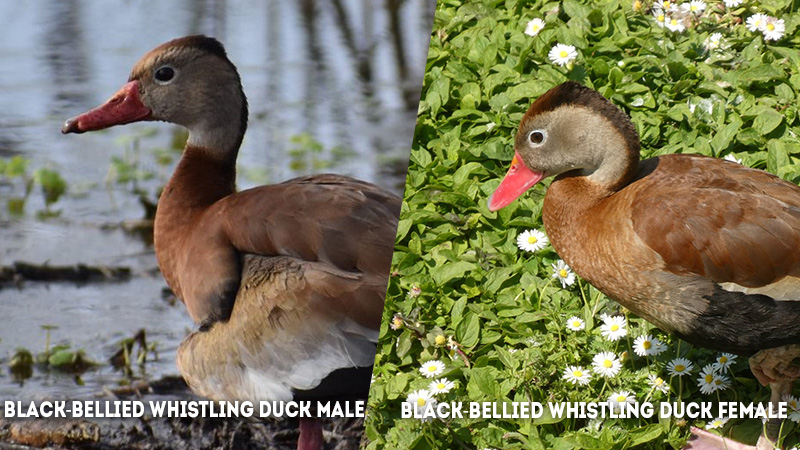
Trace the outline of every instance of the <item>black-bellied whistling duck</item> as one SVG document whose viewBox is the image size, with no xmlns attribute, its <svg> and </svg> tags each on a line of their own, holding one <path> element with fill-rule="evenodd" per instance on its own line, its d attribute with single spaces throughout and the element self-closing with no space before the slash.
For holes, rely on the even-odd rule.
<svg viewBox="0 0 800 450">
<path fill-rule="evenodd" d="M 696 345 L 750 356 L 752 371 L 762 383 L 771 385 L 773 403 L 791 392 L 792 382 L 800 373 L 793 361 L 800 353 L 800 188 L 768 173 L 723 160 L 687 154 L 661 156 L 639 161 L 640 140 L 628 116 L 597 92 L 574 82 L 565 82 L 539 97 L 524 115 L 515 138 L 515 154 L 508 173 L 489 200 L 489 210 L 502 209 L 543 178 L 555 177 L 544 198 L 543 222 L 553 247 L 574 271 L 611 298 L 656 326 Z"/>
<path fill-rule="evenodd" d="M 182 299 L 199 329 L 185 339 L 178 350 L 178 367 L 192 390 L 213 400 L 296 401 L 367 399 L 401 199 L 380 187 L 347 177 L 332 175 L 309 176 L 238 192 L 235 188 L 235 161 L 247 124 L 247 103 L 237 71 L 219 41 L 205 36 L 190 36 L 170 41 L 149 52 L 134 66 L 128 82 L 103 105 L 65 122 L 63 133 L 79 133 L 142 120 L 158 120 L 180 124 L 190 131 L 184 154 L 160 197 L 155 222 L 155 250 L 161 272 L 176 295 Z M 321 424 L 316 420 L 300 419 L 299 449 L 318 450 L 323 444 Z"/>
</svg>

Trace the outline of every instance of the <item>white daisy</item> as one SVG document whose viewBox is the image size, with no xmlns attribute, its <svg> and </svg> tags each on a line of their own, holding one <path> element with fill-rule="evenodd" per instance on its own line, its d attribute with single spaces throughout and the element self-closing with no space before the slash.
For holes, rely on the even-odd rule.
<svg viewBox="0 0 800 450">
<path fill-rule="evenodd" d="M 579 331 L 585 329 L 585 322 L 581 319 L 576 316 L 573 316 L 567 320 L 566 328 L 571 331 Z"/>
<path fill-rule="evenodd" d="M 666 20 L 666 15 L 664 11 L 657 8 L 653 10 L 653 16 L 658 26 L 663 28 L 665 26 Z"/>
<path fill-rule="evenodd" d="M 517 236 L 517 245 L 522 251 L 534 252 L 538 251 L 546 247 L 549 241 L 545 234 L 538 230 L 533 229 L 524 231 Z"/>
<path fill-rule="evenodd" d="M 403 317 L 401 313 L 396 313 L 393 317 L 391 321 L 390 326 L 393 330 L 397 330 L 403 328 L 405 323 Z"/>
<path fill-rule="evenodd" d="M 444 371 L 445 367 L 444 363 L 439 360 L 433 360 L 425 362 L 421 365 L 420 372 L 427 378 L 432 378 L 439 375 Z"/>
<path fill-rule="evenodd" d="M 720 428 L 725 425 L 725 423 L 730 419 L 728 418 L 717 418 L 713 420 L 709 422 L 708 422 L 705 428 L 708 429 L 713 429 Z"/>
<path fill-rule="evenodd" d="M 700 373 L 700 376 L 697 380 L 698 386 L 701 392 L 702 393 L 707 395 L 712 393 L 718 389 L 714 381 L 715 379 L 715 375 L 712 364 L 707 364 L 709 365 L 704 366 Z"/>
<path fill-rule="evenodd" d="M 705 46 L 707 50 L 719 49 L 722 44 L 722 33 L 714 33 L 709 36 L 705 42 Z"/>
<path fill-rule="evenodd" d="M 619 391 L 611 394 L 608 401 L 612 410 L 617 411 L 622 410 L 621 405 L 625 403 L 631 404 L 635 403 L 635 395 L 634 395 L 628 391 Z"/>
<path fill-rule="evenodd" d="M 585 385 L 589 383 L 591 376 L 589 372 L 585 370 L 580 366 L 568 366 L 564 371 L 562 378 L 567 381 L 571 382 L 573 384 L 581 385 Z"/>
<path fill-rule="evenodd" d="M 656 338 L 655 338 L 648 334 L 646 335 L 637 337 L 634 342 L 633 347 L 635 353 L 640 356 L 646 356 L 657 355 L 666 350 L 666 345 Z"/>
<path fill-rule="evenodd" d="M 787 417 L 792 421 L 798 423 L 800 423 L 800 410 L 793 410 L 789 412 Z"/>
<path fill-rule="evenodd" d="M 563 260 L 558 260 L 557 263 L 551 265 L 554 271 L 552 277 L 558 279 L 561 283 L 563 288 L 573 285 L 575 282 L 575 275 Z"/>
<path fill-rule="evenodd" d="M 611 341 L 616 341 L 627 335 L 626 321 L 624 317 L 620 316 L 609 316 L 605 315 L 600 317 L 602 317 L 604 322 L 600 328 L 602 336 Z"/>
<path fill-rule="evenodd" d="M 427 408 L 436 406 L 437 402 L 429 391 L 424 389 L 420 389 L 409 394 L 405 402 L 412 404 L 414 407 L 416 415 L 423 415 Z"/>
<path fill-rule="evenodd" d="M 714 378 L 712 382 L 715 391 L 719 390 L 720 391 L 724 390 L 730 387 L 730 380 L 727 376 L 720 374 L 714 374 Z"/>
<path fill-rule="evenodd" d="M 555 64 L 560 66 L 564 66 L 576 59 L 577 55 L 577 52 L 575 47 L 571 45 L 567 45 L 559 43 L 553 47 L 550 51 L 548 55 L 549 59 Z"/>
<path fill-rule="evenodd" d="M 665 24 L 666 28 L 672 31 L 677 31 L 679 34 L 685 30 L 685 26 L 682 20 L 674 16 L 666 17 Z"/>
<path fill-rule="evenodd" d="M 545 27 L 545 23 L 542 19 L 538 18 L 534 18 L 534 19 L 528 22 L 524 33 L 530 36 L 535 36 Z"/>
<path fill-rule="evenodd" d="M 767 15 L 761 13 L 757 13 L 747 18 L 746 22 L 746 26 L 749 31 L 753 32 L 757 31 L 761 31 L 765 25 L 768 17 Z"/>
<path fill-rule="evenodd" d="M 666 12 L 673 11 L 677 11 L 678 7 L 677 3 L 674 2 L 670 0 L 659 0 L 654 4 L 654 8 L 657 8 L 662 10 Z"/>
<path fill-rule="evenodd" d="M 667 370 L 671 376 L 683 376 L 691 373 L 694 367 L 691 361 L 685 358 L 677 358 L 670 361 L 667 365 Z"/>
<path fill-rule="evenodd" d="M 447 393 L 455 386 L 454 382 L 449 380 L 446 378 L 440 378 L 442 379 L 432 381 L 428 387 L 428 390 L 433 394 Z"/>
<path fill-rule="evenodd" d="M 733 8 L 738 6 L 741 5 L 742 1 L 743 0 L 724 0 L 724 2 L 725 6 L 729 8 Z"/>
<path fill-rule="evenodd" d="M 608 378 L 612 378 L 616 376 L 621 369 L 621 363 L 615 354 L 611 352 L 601 352 L 593 357 L 592 364 L 594 372 L 601 376 Z"/>
<path fill-rule="evenodd" d="M 763 26 L 762 31 L 766 40 L 777 40 L 783 37 L 785 30 L 785 24 L 783 19 L 778 19 L 768 16 Z"/>
<path fill-rule="evenodd" d="M 727 154 L 723 159 L 734 162 L 740 164 L 742 164 L 742 159 L 738 158 L 733 154 Z"/>
<path fill-rule="evenodd" d="M 723 353 L 716 358 L 716 362 L 713 365 L 714 370 L 722 372 L 723 371 L 727 371 L 732 364 L 734 363 L 738 356 L 730 353 Z"/>
<path fill-rule="evenodd" d="M 408 295 L 409 297 L 414 298 L 418 297 L 421 293 L 421 288 L 417 285 L 413 285 L 409 290 Z"/>
<path fill-rule="evenodd" d="M 655 375 L 651 374 L 648 377 L 648 383 L 650 387 L 663 393 L 668 393 L 671 387 L 661 378 Z"/>
<path fill-rule="evenodd" d="M 706 8 L 706 3 L 701 0 L 693 0 L 689 3 L 683 5 L 687 5 L 686 8 L 687 12 L 696 15 L 700 15 Z"/>
</svg>

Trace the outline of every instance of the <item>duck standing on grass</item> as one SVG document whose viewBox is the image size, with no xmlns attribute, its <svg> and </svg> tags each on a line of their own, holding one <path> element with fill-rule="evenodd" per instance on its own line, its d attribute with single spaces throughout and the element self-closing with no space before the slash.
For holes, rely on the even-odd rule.
<svg viewBox="0 0 800 450">
<path fill-rule="evenodd" d="M 640 140 L 628 116 L 597 92 L 574 82 L 566 82 L 552 89 L 535 101 L 522 119 L 514 143 L 515 155 L 507 174 L 489 200 L 489 210 L 502 209 L 542 179 L 555 176 L 544 198 L 543 222 L 554 249 L 575 272 L 611 298 L 654 325 L 698 346 L 750 356 L 750 368 L 761 383 L 771 387 L 773 404 L 792 392 L 792 384 L 800 372 L 800 187 L 768 173 L 723 160 L 690 154 L 665 155 L 639 161 Z M 759 442 L 759 448 L 772 448 L 765 438 L 775 441 L 777 430 L 773 422 Z"/>
<path fill-rule="evenodd" d="M 236 157 L 246 129 L 248 109 L 238 73 L 219 41 L 206 36 L 189 36 L 166 42 L 145 55 L 134 67 L 127 83 L 103 105 L 65 122 L 63 133 L 80 133 L 143 120 L 166 121 L 187 127 L 190 136 L 178 165 L 160 197 L 155 220 L 155 250 L 159 266 L 170 288 L 181 298 L 199 329 L 184 339 L 178 351 L 178 367 L 190 387 L 198 394 L 215 400 L 284 401 L 344 401 L 367 399 L 401 201 L 397 196 L 373 184 L 338 175 L 313 175 L 238 192 L 235 187 Z M 321 423 L 315 418 L 300 418 L 299 450 L 320 450 L 324 445 Z"/>
</svg>

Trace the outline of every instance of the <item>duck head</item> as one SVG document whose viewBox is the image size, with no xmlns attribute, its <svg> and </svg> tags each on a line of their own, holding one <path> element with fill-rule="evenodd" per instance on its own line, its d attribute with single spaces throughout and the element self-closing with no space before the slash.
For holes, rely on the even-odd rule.
<svg viewBox="0 0 800 450">
<path fill-rule="evenodd" d="M 574 82 L 566 82 L 548 91 L 534 102 L 522 119 L 514 143 L 514 156 L 507 174 L 489 199 L 488 206 L 492 212 L 506 206 L 544 178 L 564 176 L 582 176 L 606 189 L 613 191 L 629 182 L 635 172 L 639 157 L 639 139 L 634 127 L 627 115 L 596 91 Z"/>
<path fill-rule="evenodd" d="M 204 36 L 189 36 L 167 42 L 155 48 L 139 60 L 132 70 L 128 82 L 105 103 L 87 112 L 67 120 L 62 129 L 62 133 L 81 133 L 139 121 L 152 120 L 171 122 L 186 127 L 190 133 L 189 144 L 206 148 L 224 151 L 234 148 L 238 149 L 247 121 L 247 105 L 238 72 L 228 58 L 222 45 L 216 39 Z"/>
</svg>

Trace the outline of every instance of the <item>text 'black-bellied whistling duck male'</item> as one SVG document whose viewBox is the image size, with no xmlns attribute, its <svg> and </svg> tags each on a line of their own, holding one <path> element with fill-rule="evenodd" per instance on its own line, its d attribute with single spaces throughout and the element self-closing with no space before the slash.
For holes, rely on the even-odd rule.
<svg viewBox="0 0 800 450">
<path fill-rule="evenodd" d="M 143 120 L 158 120 L 182 125 L 190 131 L 186 148 L 160 198 L 155 221 L 155 249 L 159 267 L 172 290 L 181 298 L 200 329 L 187 337 L 178 350 L 178 367 L 191 388 L 198 394 L 216 400 L 285 401 L 294 400 L 325 401 L 367 399 L 400 207 L 400 198 L 372 184 L 339 175 L 308 176 L 240 192 L 235 192 L 235 163 L 247 124 L 247 103 L 237 71 L 219 41 L 205 36 L 189 36 L 165 43 L 146 54 L 133 68 L 128 82 L 103 105 L 65 122 L 63 133 L 80 133 Z M 320 449 L 323 444 L 321 424 L 316 420 L 301 419 L 298 449 Z"/>
<path fill-rule="evenodd" d="M 792 392 L 792 381 L 800 375 L 800 371 L 791 361 L 800 355 L 800 195 L 800 188 L 768 173 L 723 160 L 687 154 L 661 156 L 639 161 L 640 140 L 628 116 L 597 92 L 574 82 L 567 82 L 551 89 L 534 102 L 522 119 L 514 143 L 515 154 L 507 174 L 489 200 L 490 211 L 504 207 L 545 177 L 556 177 L 546 192 L 543 210 L 544 225 L 554 249 L 574 271 L 611 298 L 656 326 L 696 345 L 750 356 L 752 371 L 763 384 L 771 384 L 773 402 Z"/>
</svg>

